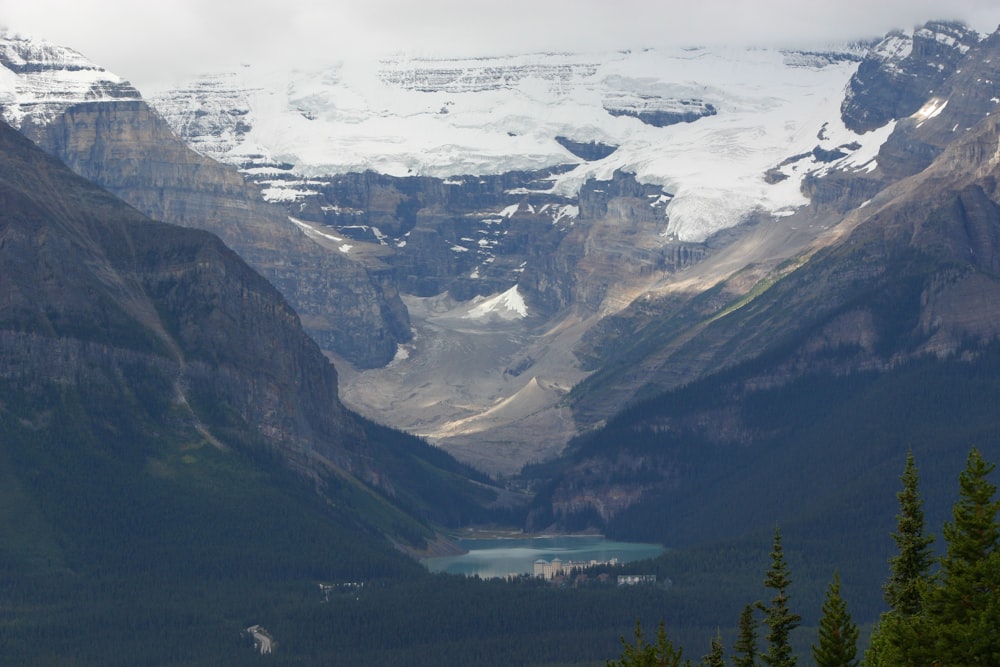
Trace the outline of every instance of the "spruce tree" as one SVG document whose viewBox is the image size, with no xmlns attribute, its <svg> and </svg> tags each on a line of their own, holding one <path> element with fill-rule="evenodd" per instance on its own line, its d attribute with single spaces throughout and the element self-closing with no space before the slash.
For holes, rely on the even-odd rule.
<svg viewBox="0 0 1000 667">
<path fill-rule="evenodd" d="M 833 580 L 828 589 L 821 611 L 821 617 L 819 622 L 818 643 L 811 648 L 817 667 L 854 667 L 858 664 L 856 659 L 859 630 L 852 620 L 847 610 L 846 603 L 840 593 L 840 582 L 839 573 L 835 572 Z"/>
<path fill-rule="evenodd" d="M 959 477 L 959 499 L 953 507 L 953 521 L 945 524 L 943 533 L 947 544 L 946 554 L 941 558 L 939 582 L 926 593 L 925 613 L 913 625 L 921 644 L 913 655 L 915 661 L 931 664 L 963 665 L 1000 664 L 1000 527 L 997 520 L 1000 502 L 994 499 L 997 488 L 986 479 L 996 466 L 984 461 L 976 448 L 968 456 L 966 468 Z"/>
<path fill-rule="evenodd" d="M 724 647 L 721 634 L 721 630 L 717 629 L 716 635 L 711 642 L 710 652 L 702 658 L 701 663 L 702 667 L 725 667 Z"/>
<path fill-rule="evenodd" d="M 892 536 L 899 552 L 889 559 L 890 577 L 884 587 L 885 599 L 891 612 L 906 617 L 919 613 L 921 605 L 921 581 L 925 583 L 933 561 L 933 557 L 930 546 L 934 538 L 925 534 L 923 502 L 918 489 L 918 473 L 911 450 L 907 455 L 903 474 L 900 479 L 904 487 L 897 494 L 899 505 L 896 531 Z"/>
<path fill-rule="evenodd" d="M 738 635 L 734 646 L 733 667 L 757 667 L 758 623 L 754 615 L 754 607 L 748 604 L 744 608 L 739 618 Z"/>
<path fill-rule="evenodd" d="M 917 617 L 923 606 L 923 598 L 931 583 L 930 570 L 934 560 L 930 546 L 935 537 L 924 534 L 925 528 L 922 499 L 918 487 L 919 477 L 912 451 L 907 453 L 905 467 L 901 476 L 902 488 L 897 494 L 899 506 L 896 531 L 892 535 L 897 547 L 897 554 L 889 558 L 890 575 L 883 589 L 889 609 L 883 614 L 873 630 L 871 641 L 864 660 L 865 667 L 883 667 L 912 664 L 922 645 L 926 643 L 917 627 L 924 620 Z"/>
<path fill-rule="evenodd" d="M 789 571 L 784 559 L 780 529 L 776 528 L 771 556 L 772 563 L 765 580 L 765 586 L 774 590 L 774 596 L 769 605 L 762 606 L 765 616 L 764 622 L 768 625 L 769 631 L 766 637 L 768 644 L 767 652 L 761 656 L 763 661 L 771 667 L 794 667 L 797 663 L 790 644 L 790 634 L 800 623 L 801 617 L 791 612 L 789 606 L 789 596 L 787 590 L 791 582 Z"/>
<path fill-rule="evenodd" d="M 646 642 L 642 630 L 641 623 L 637 620 L 635 632 L 635 643 L 630 645 L 622 636 L 620 640 L 623 647 L 623 654 L 617 661 L 606 661 L 606 667 L 690 667 L 690 661 L 682 661 L 682 649 L 676 646 L 667 638 L 664 622 L 660 623 L 657 634 L 657 643 L 651 644 Z"/>
</svg>

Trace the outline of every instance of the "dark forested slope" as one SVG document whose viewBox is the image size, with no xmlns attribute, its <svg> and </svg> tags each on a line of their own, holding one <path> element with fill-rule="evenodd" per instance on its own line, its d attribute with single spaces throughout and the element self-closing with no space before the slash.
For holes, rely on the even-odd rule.
<svg viewBox="0 0 1000 667">
<path fill-rule="evenodd" d="M 162 650 L 163 663 L 195 664 L 194 658 L 236 641 L 240 624 L 250 625 L 268 604 L 315 589 L 316 581 L 348 581 L 419 575 L 422 569 L 389 542 L 419 549 L 433 533 L 433 521 L 454 524 L 480 515 L 497 493 L 452 459 L 418 441 L 362 421 L 339 404 L 336 374 L 277 291 L 211 234 L 154 222 L 77 176 L 7 126 L 0 127 L 0 581 L 4 654 L 36 663 L 78 657 L 80 664 L 135 664 Z"/>
</svg>

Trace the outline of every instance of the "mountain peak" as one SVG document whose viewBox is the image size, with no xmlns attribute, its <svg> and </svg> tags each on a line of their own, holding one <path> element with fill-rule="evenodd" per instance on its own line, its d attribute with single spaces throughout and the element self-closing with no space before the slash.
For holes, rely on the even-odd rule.
<svg viewBox="0 0 1000 667">
<path fill-rule="evenodd" d="M 969 50 L 983 39 L 983 35 L 961 23 L 951 22 L 929 22 L 910 33 L 895 31 L 890 33 L 872 49 L 868 57 L 864 59 L 851 79 L 841 108 L 843 123 L 854 132 L 864 133 L 884 126 L 891 121 L 907 117 L 917 112 L 956 70 Z"/>
<path fill-rule="evenodd" d="M 3 119 L 13 127 L 19 128 L 26 122 L 43 126 L 71 106 L 84 102 L 140 99 L 140 93 L 125 80 L 94 63 L 75 50 L 44 41 L 6 32 L 0 32 L 0 107 Z"/>
</svg>

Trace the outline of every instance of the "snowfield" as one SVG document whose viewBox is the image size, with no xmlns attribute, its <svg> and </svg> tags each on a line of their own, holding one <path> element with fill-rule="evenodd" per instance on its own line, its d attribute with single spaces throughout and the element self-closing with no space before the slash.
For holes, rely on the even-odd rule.
<svg viewBox="0 0 1000 667">
<path fill-rule="evenodd" d="M 3 119 L 13 127 L 19 129 L 27 118 L 37 124 L 46 124 L 71 105 L 91 101 L 135 100 L 140 98 L 139 92 L 123 79 L 88 60 L 79 53 L 69 48 L 50 44 L 44 41 L 9 33 L 0 28 L 0 103 Z"/>
<path fill-rule="evenodd" d="M 463 318 L 470 319 L 479 319 L 494 316 L 504 319 L 514 319 L 527 317 L 528 310 L 525 302 L 516 285 L 505 292 L 491 298 L 477 302 Z"/>
<path fill-rule="evenodd" d="M 156 94 L 151 101 L 177 131 L 199 151 L 261 177 L 261 169 L 277 176 L 265 185 L 267 198 L 289 202 L 309 191 L 309 179 L 367 170 L 396 175 L 460 176 L 494 174 L 571 163 L 578 167 L 553 179 L 552 191 L 573 196 L 587 178 L 610 178 L 615 170 L 634 172 L 642 182 L 659 184 L 672 194 L 667 233 L 682 240 L 699 241 L 759 210 L 781 215 L 806 204 L 799 187 L 808 171 L 831 166 L 803 159 L 781 170 L 785 180 L 768 183 L 764 173 L 817 147 L 829 151 L 872 156 L 888 133 L 856 135 L 842 126 L 839 110 L 845 86 L 856 68 L 861 49 L 855 46 L 812 52 L 788 52 L 772 49 L 679 48 L 670 52 L 648 50 L 593 54 L 538 54 L 458 60 L 439 60 L 399 57 L 386 60 L 343 62 L 318 70 L 277 71 L 250 65 Z M 618 110 L 672 112 L 712 110 L 714 114 L 660 128 Z M 589 162 L 577 157 L 556 141 L 556 136 L 619 147 L 609 157 Z"/>
</svg>

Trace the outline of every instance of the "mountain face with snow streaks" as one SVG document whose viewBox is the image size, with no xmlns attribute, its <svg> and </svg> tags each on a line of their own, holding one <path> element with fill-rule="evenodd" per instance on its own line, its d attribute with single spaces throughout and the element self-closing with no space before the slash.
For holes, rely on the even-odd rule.
<svg viewBox="0 0 1000 667">
<path fill-rule="evenodd" d="M 343 317 L 338 339 L 324 338 L 317 313 L 292 300 L 314 338 L 353 364 L 340 383 L 344 400 L 354 409 L 430 439 L 469 461 L 500 472 L 515 472 L 525 460 L 554 455 L 571 436 L 610 417 L 609 410 L 756 355 L 788 320 L 776 317 L 762 328 L 727 329 L 718 323 L 830 246 L 838 245 L 895 188 L 952 155 L 952 146 L 997 106 L 989 53 L 993 40 L 957 24 L 936 22 L 875 41 L 803 50 L 706 48 L 585 54 L 548 53 L 461 59 L 391 58 L 375 62 L 349 61 L 287 72 L 253 64 L 207 76 L 152 97 L 157 113 L 197 152 L 241 172 L 257 205 L 284 212 L 268 228 L 289 227 L 338 265 L 364 271 L 376 290 L 359 295 L 360 280 L 345 281 L 342 300 L 321 315 L 328 322 Z M 310 265 L 294 243 L 270 255 L 270 280 L 317 296 L 341 281 L 301 285 Z M 56 131 L 27 130 L 83 171 L 80 148 L 57 147 Z M 272 241 L 260 241 L 240 251 L 256 257 Z M 957 201 L 981 212 L 981 199 L 969 194 Z M 360 335 L 367 349 L 345 352 Z M 137 201 L 155 201 L 147 191 Z"/>
<path fill-rule="evenodd" d="M 979 42 L 981 35 L 960 23 L 932 22 L 909 33 L 893 32 L 876 45 L 871 52 L 860 64 L 856 73 L 851 79 L 842 107 L 842 117 L 849 128 L 858 132 L 874 130 L 893 120 L 914 114 L 928 100 L 960 66 L 969 50 Z"/>
<path fill-rule="evenodd" d="M 89 101 L 140 100 L 140 93 L 127 82 L 90 61 L 70 48 L 52 45 L 16 35 L 0 34 L 0 74 L 3 78 L 3 84 L 0 88 L 0 106 L 3 110 L 3 118 L 10 125 L 19 129 L 24 121 L 36 124 L 46 124 L 71 105 Z"/>
<path fill-rule="evenodd" d="M 855 44 L 820 55 L 772 50 L 688 49 L 591 54 L 537 54 L 464 60 L 390 59 L 376 63 L 344 62 L 324 70 L 283 72 L 248 66 L 153 96 L 153 104 L 187 142 L 240 169 L 264 186 L 267 197 L 294 205 L 321 195 L 323 181 L 333 175 L 370 170 L 395 176 L 416 175 L 446 178 L 464 175 L 488 175 L 573 165 L 551 181 L 552 191 L 571 197 L 588 178 L 608 179 L 616 170 L 634 173 L 641 182 L 656 184 L 678 196 L 670 216 L 671 232 L 686 241 L 701 241 L 717 231 L 734 225 L 758 208 L 770 211 L 791 210 L 806 203 L 796 188 L 802 176 L 781 184 L 764 184 L 760 174 L 790 155 L 813 149 L 822 122 L 829 122 L 837 146 L 870 143 L 870 137 L 857 137 L 841 126 L 836 109 L 861 52 Z M 565 141 L 619 146 L 616 151 L 597 160 L 579 158 L 565 147 Z M 725 191 L 714 184 L 725 176 Z"/>
<path fill-rule="evenodd" d="M 82 175 L 103 186 L 153 218 L 215 232 L 282 291 L 319 345 L 363 367 L 379 366 L 391 360 L 398 344 L 410 338 L 405 310 L 383 268 L 374 263 L 366 267 L 341 254 L 330 252 L 305 236 L 281 210 L 261 200 L 259 190 L 234 171 L 191 150 L 139 96 L 135 89 L 72 51 L 36 40 L 7 35 L 0 38 L 5 66 L 0 69 L 5 84 L 0 92 L 3 118 Z"/>
</svg>

